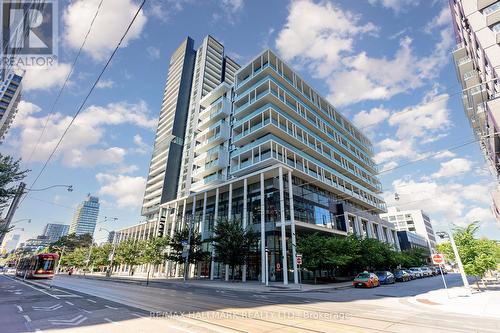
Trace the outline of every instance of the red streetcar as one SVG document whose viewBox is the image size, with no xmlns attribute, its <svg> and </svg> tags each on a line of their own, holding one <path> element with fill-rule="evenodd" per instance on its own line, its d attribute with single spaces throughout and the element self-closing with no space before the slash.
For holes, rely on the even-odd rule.
<svg viewBox="0 0 500 333">
<path fill-rule="evenodd" d="M 31 279 L 48 279 L 53 278 L 56 265 L 57 261 L 59 258 L 58 254 L 52 253 L 46 253 L 42 254 L 39 254 L 28 257 L 23 258 L 19 260 L 16 270 L 16 275 L 20 277 Z"/>
</svg>

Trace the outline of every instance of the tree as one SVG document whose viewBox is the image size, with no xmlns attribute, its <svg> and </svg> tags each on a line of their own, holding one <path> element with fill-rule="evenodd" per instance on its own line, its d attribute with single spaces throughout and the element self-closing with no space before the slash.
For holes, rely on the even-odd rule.
<svg viewBox="0 0 500 333">
<path fill-rule="evenodd" d="M 477 239 L 474 237 L 480 227 L 477 221 L 464 227 L 459 227 L 455 228 L 453 234 L 449 236 L 454 238 L 465 272 L 468 275 L 475 276 L 478 289 L 479 289 L 478 279 L 482 279 L 487 271 L 495 269 L 497 264 L 496 257 L 496 253 L 498 245 L 495 241 L 489 240 L 485 238 Z M 447 259 L 455 261 L 456 260 L 450 243 L 446 242 L 438 245 L 438 250 L 444 254 Z"/>
<path fill-rule="evenodd" d="M 109 256 L 112 250 L 112 244 L 108 243 L 101 244 L 103 245 L 93 247 L 92 250 L 90 260 L 90 265 L 92 266 L 96 266 L 100 268 L 102 268 L 108 266 L 109 258 Z"/>
<path fill-rule="evenodd" d="M 317 271 L 328 267 L 328 258 L 329 256 L 327 248 L 327 244 L 325 236 L 322 236 L 317 233 L 307 235 L 298 238 L 297 247 L 297 251 L 302 254 L 302 258 L 303 262 L 302 267 L 308 270 L 313 272 L 314 282 L 316 285 L 317 279 Z"/>
<path fill-rule="evenodd" d="M 237 220 L 219 219 L 219 220 L 214 229 L 214 235 L 213 239 L 214 243 L 214 248 L 216 260 L 230 266 L 233 273 L 233 281 L 235 277 L 235 267 L 246 264 L 252 248 L 257 243 L 257 236 L 249 227 L 243 228 L 241 221 Z"/>
<path fill-rule="evenodd" d="M 188 241 L 189 231 L 186 227 L 182 230 L 177 230 L 174 234 L 172 238 L 169 242 L 169 246 L 171 247 L 171 251 L 169 255 L 168 254 L 168 259 L 179 263 L 184 263 L 183 251 L 184 249 L 183 242 Z M 207 258 L 208 253 L 202 250 L 202 243 L 201 236 L 198 231 L 194 230 L 193 229 L 191 237 L 189 253 L 189 264 L 193 264 L 199 261 L 201 261 Z"/>
<path fill-rule="evenodd" d="M 145 246 L 144 241 L 135 241 L 131 239 L 128 239 L 120 243 L 119 243 L 115 251 L 116 259 L 120 264 L 129 265 L 131 268 L 129 274 L 133 275 L 133 267 L 143 263 L 143 250 Z"/>
<path fill-rule="evenodd" d="M 0 208 L 4 208 L 6 204 L 11 198 L 15 196 L 17 190 L 17 186 L 13 186 L 12 184 L 20 181 L 25 178 L 29 170 L 21 171 L 20 166 L 20 159 L 14 160 L 11 156 L 0 154 Z"/>
<path fill-rule="evenodd" d="M 0 238 L 8 233 L 13 230 L 14 226 L 7 226 L 3 220 L 1 218 L 0 220 Z"/>
<path fill-rule="evenodd" d="M 143 255 L 143 260 L 145 264 L 153 265 L 153 275 L 156 270 L 157 266 L 161 264 L 167 259 L 166 250 L 169 244 L 169 240 L 168 237 L 154 237 L 146 241 L 144 250 Z M 148 266 L 148 278 L 150 271 Z"/>
<path fill-rule="evenodd" d="M 52 251 L 60 251 L 64 246 L 66 251 L 70 252 L 77 248 L 81 248 L 90 247 L 92 243 L 92 236 L 89 234 L 77 235 L 74 233 L 72 233 L 62 237 L 57 241 L 51 244 L 48 248 Z"/>
<path fill-rule="evenodd" d="M 70 267 L 83 268 L 87 266 L 87 262 L 86 261 L 88 257 L 88 253 L 89 249 L 87 248 L 77 248 L 72 251 L 67 252 L 62 256 L 60 260 L 60 264 L 61 266 Z"/>
</svg>

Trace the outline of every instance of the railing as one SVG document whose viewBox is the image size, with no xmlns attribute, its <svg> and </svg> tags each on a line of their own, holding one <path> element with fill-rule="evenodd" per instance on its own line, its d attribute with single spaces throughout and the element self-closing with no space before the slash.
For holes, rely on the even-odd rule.
<svg viewBox="0 0 500 333">
<path fill-rule="evenodd" d="M 471 61 L 471 58 L 468 56 L 460 58 L 457 62 L 458 67 L 459 66 L 463 64 Z"/>
<path fill-rule="evenodd" d="M 499 10 L 500 10 L 500 2 L 497 2 L 489 6 L 484 9 L 483 10 L 483 14 L 488 15 L 489 15 Z"/>
</svg>

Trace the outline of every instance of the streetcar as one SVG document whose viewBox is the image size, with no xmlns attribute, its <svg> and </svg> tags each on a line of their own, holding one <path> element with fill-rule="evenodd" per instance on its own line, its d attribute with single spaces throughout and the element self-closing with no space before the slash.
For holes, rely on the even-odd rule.
<svg viewBox="0 0 500 333">
<path fill-rule="evenodd" d="M 21 258 L 18 263 L 16 269 L 16 274 L 17 276 L 29 279 L 48 279 L 53 278 L 56 265 L 57 261 L 59 258 L 58 254 L 54 253 L 42 253 L 44 254 L 39 254 L 28 257 Z"/>
</svg>

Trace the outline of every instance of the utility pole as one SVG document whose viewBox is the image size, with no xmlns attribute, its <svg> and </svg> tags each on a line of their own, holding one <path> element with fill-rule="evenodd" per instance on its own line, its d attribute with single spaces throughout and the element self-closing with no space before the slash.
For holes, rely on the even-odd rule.
<svg viewBox="0 0 500 333">
<path fill-rule="evenodd" d="M 23 181 L 19 185 L 14 197 L 12 201 L 5 219 L 4 222 L 5 233 L 0 234 L 0 244 L 2 244 L 5 236 L 19 204 L 21 198 L 24 193 L 24 192 L 26 185 Z"/>
<path fill-rule="evenodd" d="M 464 286 L 467 290 L 470 295 L 471 293 L 470 286 L 468 282 L 467 277 L 465 273 L 461 259 L 459 254 L 458 249 L 455 243 L 453 235 L 450 229 L 448 229 L 449 238 L 454 254 L 461 276 Z"/>
</svg>

